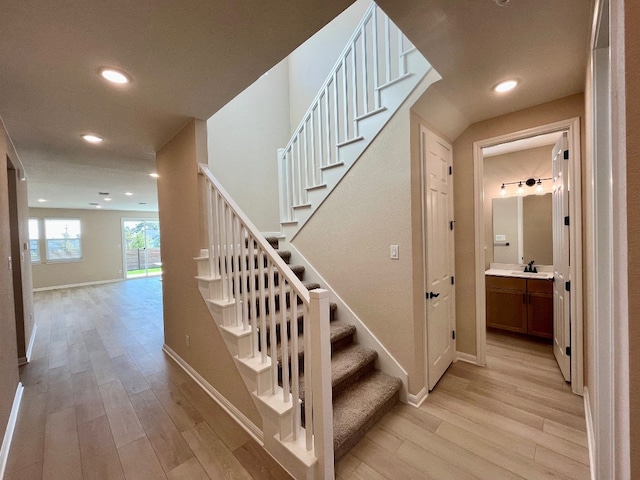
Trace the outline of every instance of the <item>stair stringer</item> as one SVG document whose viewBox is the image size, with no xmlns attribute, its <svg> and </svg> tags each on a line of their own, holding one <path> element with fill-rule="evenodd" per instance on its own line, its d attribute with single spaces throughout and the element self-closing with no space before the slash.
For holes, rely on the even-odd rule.
<svg viewBox="0 0 640 480">
<path fill-rule="evenodd" d="M 387 123 L 411 95 L 417 87 L 422 85 L 424 90 L 434 83 L 442 78 L 418 50 L 414 48 L 407 54 L 407 69 L 409 73 L 388 85 L 380 87 L 382 109 L 365 117 L 358 121 L 358 133 L 363 139 L 349 142 L 341 146 L 337 147 L 340 163 L 322 168 L 322 187 L 315 187 L 307 188 L 307 203 L 303 206 L 293 207 L 295 218 L 291 221 L 281 222 L 281 235 L 292 241 L 302 228 L 374 140 Z"/>
<path fill-rule="evenodd" d="M 407 403 L 408 395 L 408 373 L 349 306 L 335 291 L 313 266 L 288 239 L 280 237 L 280 242 L 285 245 L 287 250 L 291 251 L 292 263 L 305 266 L 305 277 L 314 282 L 321 284 L 323 289 L 325 289 L 329 292 L 330 302 L 337 304 L 340 315 L 340 320 L 355 326 L 356 330 L 355 339 L 358 344 L 376 351 L 378 356 L 375 362 L 375 368 L 387 374 L 401 379 L 402 386 L 399 392 L 400 402 Z"/>
<path fill-rule="evenodd" d="M 214 321 L 218 327 L 229 352 L 262 419 L 262 433 L 263 447 L 293 478 L 309 480 L 319 479 L 319 463 L 313 452 L 306 449 L 304 428 L 297 440 L 293 440 L 291 420 L 288 414 L 292 408 L 291 403 L 284 402 L 281 387 L 277 387 L 272 393 L 271 358 L 265 365 L 251 356 L 251 345 L 248 332 L 239 327 L 235 327 L 235 303 L 220 300 L 222 290 L 221 279 L 209 275 L 209 259 L 207 250 L 201 250 L 200 255 L 194 258 L 197 264 L 197 280 L 200 293 Z"/>
</svg>

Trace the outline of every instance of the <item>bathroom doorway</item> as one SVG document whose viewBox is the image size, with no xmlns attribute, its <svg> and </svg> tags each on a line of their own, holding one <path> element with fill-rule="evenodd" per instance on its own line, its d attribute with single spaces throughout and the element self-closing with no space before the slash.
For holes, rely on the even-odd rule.
<svg viewBox="0 0 640 480">
<path fill-rule="evenodd" d="M 558 241 L 554 232 L 561 232 L 557 226 L 552 226 L 551 218 L 543 221 L 539 216 L 531 222 L 522 221 L 525 212 L 532 216 L 528 193 L 537 193 L 535 203 L 551 204 L 551 198 L 543 199 L 553 190 L 552 153 L 553 144 L 566 132 L 567 149 L 571 155 L 567 162 L 568 170 L 565 174 L 571 186 L 566 196 L 568 201 L 567 226 L 567 278 L 562 279 L 562 286 L 572 289 L 570 294 L 558 291 L 556 283 L 549 292 L 522 295 L 526 304 L 531 297 L 547 304 L 553 299 L 553 305 L 547 318 L 564 318 L 557 310 L 560 299 L 569 298 L 567 305 L 566 339 L 561 334 L 562 355 L 555 355 L 560 365 L 565 365 L 565 378 L 570 378 L 573 392 L 582 394 L 582 343 L 581 254 L 580 155 L 579 118 L 555 123 L 480 141 L 474 144 L 475 179 L 476 269 L 476 339 L 478 364 L 486 364 L 486 345 L 487 315 L 487 296 L 494 300 L 493 276 L 488 294 L 485 273 L 493 265 L 518 271 L 519 266 L 534 260 L 541 265 L 540 277 L 555 278 L 554 264 L 558 263 L 549 252 Z M 492 203 L 493 198 L 508 200 L 514 205 L 509 207 L 520 220 L 511 222 L 512 230 L 493 232 Z M 527 161 L 525 166 L 514 163 L 500 171 L 500 161 L 509 162 L 507 153 L 520 151 L 524 148 L 532 152 L 536 150 L 548 151 L 548 155 L 539 161 Z M 559 329 L 564 323 L 550 320 L 555 326 L 532 332 L 541 338 L 555 339 L 565 330 Z M 524 317 L 504 329 L 522 333 L 527 324 L 526 311 Z M 545 227 L 535 232 L 538 238 L 524 238 L 532 233 L 530 227 L 532 222 L 545 222 Z M 492 156 L 498 165 L 490 165 Z M 546 246 L 550 236 L 553 241 Z M 527 157 L 523 151 L 519 156 Z M 497 206 L 502 200 L 496 200 Z M 541 284 L 541 279 L 534 280 Z"/>
</svg>

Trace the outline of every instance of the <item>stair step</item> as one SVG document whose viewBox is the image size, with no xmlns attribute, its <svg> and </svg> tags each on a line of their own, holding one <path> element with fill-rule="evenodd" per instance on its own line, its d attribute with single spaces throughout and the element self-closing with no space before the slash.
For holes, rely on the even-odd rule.
<svg viewBox="0 0 640 480">
<path fill-rule="evenodd" d="M 355 326 L 337 320 L 330 323 L 330 340 L 332 349 L 332 353 L 337 352 L 345 346 L 352 343 L 352 337 L 356 330 Z M 298 356 L 302 357 L 304 350 L 304 340 L 302 335 L 299 335 L 298 340 Z M 282 364 L 282 357 L 280 351 L 277 358 L 278 364 Z M 271 355 L 271 350 L 269 346 L 268 350 L 268 354 Z M 289 344 L 289 349 L 291 349 L 291 344 Z"/>
<path fill-rule="evenodd" d="M 285 314 L 286 315 L 287 333 L 287 338 L 291 338 L 291 328 L 290 324 L 291 320 L 291 311 L 288 307 Z M 332 323 L 336 318 L 337 304 L 333 303 L 330 303 L 329 319 Z M 304 329 L 303 320 L 304 318 L 302 310 L 298 310 L 298 332 L 303 333 Z M 278 322 L 276 325 L 276 339 L 277 343 L 281 343 L 281 324 Z M 267 322 L 267 345 L 270 346 L 271 342 L 271 338 L 270 334 L 271 326 L 270 322 Z M 260 320 L 258 317 L 258 323 Z M 260 343 L 260 336 L 259 341 Z"/>
<path fill-rule="evenodd" d="M 266 241 L 275 249 L 278 250 L 279 246 L 279 237 L 275 236 L 269 236 L 265 237 Z"/>
<path fill-rule="evenodd" d="M 344 390 L 375 370 L 375 361 L 378 356 L 376 351 L 356 344 L 352 344 L 337 352 L 331 359 L 332 385 L 332 393 L 334 398 L 338 396 Z M 304 376 L 300 376 L 300 399 L 304 402 L 305 397 Z"/>
<path fill-rule="evenodd" d="M 376 371 L 343 391 L 333 402 L 334 446 L 334 456 L 336 461 L 349 451 L 366 433 L 399 399 L 399 391 L 402 384 L 401 380 L 378 371 Z"/>
</svg>

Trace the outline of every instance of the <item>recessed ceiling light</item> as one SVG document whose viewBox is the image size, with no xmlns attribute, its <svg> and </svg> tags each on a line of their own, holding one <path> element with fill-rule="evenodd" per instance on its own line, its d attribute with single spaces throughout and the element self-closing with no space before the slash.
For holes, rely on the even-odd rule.
<svg viewBox="0 0 640 480">
<path fill-rule="evenodd" d="M 96 202 L 90 202 L 89 205 L 96 206 L 97 206 L 100 204 Z"/>
<path fill-rule="evenodd" d="M 43 198 L 40 198 L 36 200 L 39 202 L 42 203 L 49 201 Z"/>
<path fill-rule="evenodd" d="M 104 208 L 100 205 L 96 205 L 96 208 L 99 209 Z"/>
<path fill-rule="evenodd" d="M 149 174 L 149 175 L 154 178 L 159 178 L 159 174 L 158 174 L 154 172 L 152 173 Z"/>
<path fill-rule="evenodd" d="M 148 203 L 146 202 L 139 202 L 140 205 L 145 205 Z"/>
<path fill-rule="evenodd" d="M 97 144 L 102 142 L 103 138 L 100 137 L 92 134 L 85 134 L 81 136 L 86 142 Z"/>
<path fill-rule="evenodd" d="M 110 82 L 117 84 L 125 84 L 130 83 L 130 79 L 127 75 L 120 71 L 113 69 L 109 68 L 105 68 L 100 70 L 100 74 L 102 77 Z"/>
<path fill-rule="evenodd" d="M 131 192 L 125 192 L 125 195 L 127 196 L 131 196 L 134 194 Z"/>
<path fill-rule="evenodd" d="M 508 80 L 500 83 L 498 84 L 494 87 L 494 91 L 498 93 L 504 93 L 509 91 L 513 89 L 517 86 L 518 82 L 517 80 L 511 79 L 513 80 Z"/>
<path fill-rule="evenodd" d="M 111 201 L 112 199 L 108 197 L 106 197 L 102 200 L 107 201 Z"/>
</svg>

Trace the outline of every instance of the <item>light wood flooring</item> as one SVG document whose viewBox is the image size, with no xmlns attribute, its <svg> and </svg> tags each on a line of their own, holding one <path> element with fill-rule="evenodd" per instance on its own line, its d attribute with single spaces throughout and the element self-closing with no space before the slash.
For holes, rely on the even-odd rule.
<svg viewBox="0 0 640 480">
<path fill-rule="evenodd" d="M 233 420 L 163 353 L 161 283 L 158 277 L 105 285 L 35 293 L 38 331 L 30 364 L 20 369 L 25 391 L 4 480 L 143 479 L 286 479 L 290 478 Z M 460 362 L 453 364 L 420 409 L 398 404 L 335 466 L 338 479 L 418 479 L 589 479 L 588 458 L 582 398 L 573 395 L 558 371 L 550 347 L 501 336 L 488 335 L 488 367 L 482 368 Z"/>
<path fill-rule="evenodd" d="M 418 479 L 449 480 L 479 479 L 484 480 L 513 479 L 590 479 L 583 397 L 573 395 L 569 386 L 562 377 L 554 358 L 551 346 L 497 334 L 488 333 L 487 367 L 480 367 L 459 361 L 452 365 L 419 409 L 399 404 L 379 422 L 336 466 L 337 477 L 342 480 Z"/>
</svg>

